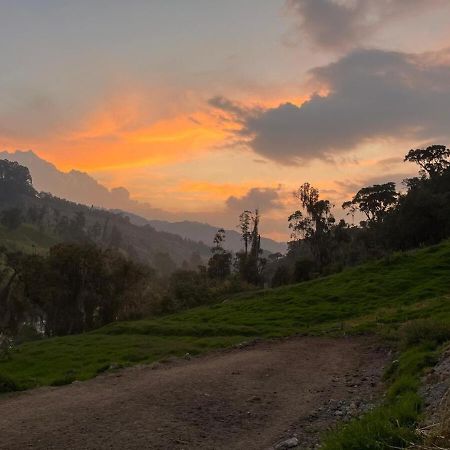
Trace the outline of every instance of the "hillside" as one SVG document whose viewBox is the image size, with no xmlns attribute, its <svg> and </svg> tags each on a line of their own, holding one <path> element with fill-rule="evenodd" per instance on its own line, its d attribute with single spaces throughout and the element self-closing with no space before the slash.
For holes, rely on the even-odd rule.
<svg viewBox="0 0 450 450">
<path fill-rule="evenodd" d="M 169 274 L 184 263 L 195 267 L 210 258 L 210 248 L 205 244 L 192 241 L 171 233 L 158 231 L 149 225 L 139 226 L 131 223 L 128 217 L 99 208 L 91 207 L 61 199 L 53 195 L 35 190 L 27 167 L 1 160 L 0 161 L 13 172 L 16 171 L 17 180 L 12 176 L 10 180 L 3 183 L 0 190 L 2 222 L 6 214 L 10 214 L 11 226 L 0 226 L 1 243 L 6 249 L 14 251 L 20 250 L 29 253 L 46 250 L 59 242 L 94 243 L 102 247 L 116 248 L 133 259 L 153 266 L 163 275 Z M 24 179 L 20 178 L 19 173 L 23 173 Z"/>
<path fill-rule="evenodd" d="M 175 222 L 171 222 L 159 220 L 148 220 L 147 222 L 158 231 L 163 231 L 173 233 L 194 241 L 201 241 L 207 243 L 212 241 L 217 230 L 217 228 L 210 225 L 197 222 L 187 221 Z M 242 249 L 242 237 L 237 231 L 226 229 L 226 240 L 224 246 L 227 249 L 236 252 Z M 261 240 L 261 247 L 265 250 L 272 253 L 285 253 L 287 248 L 286 244 L 262 237 Z M 129 218 L 133 221 L 133 217 Z"/>
<path fill-rule="evenodd" d="M 54 383 L 65 379 L 69 380 L 90 378 L 111 365 L 126 365 L 154 361 L 173 355 L 196 354 L 215 348 L 225 347 L 257 337 L 279 337 L 302 333 L 311 334 L 352 332 L 383 329 L 412 319 L 434 317 L 441 319 L 450 318 L 450 305 L 448 301 L 450 290 L 450 241 L 436 246 L 406 253 L 400 253 L 386 259 L 343 271 L 342 273 L 296 285 L 239 295 L 216 305 L 197 308 L 160 318 L 130 322 L 115 323 L 87 334 L 48 339 L 22 344 L 9 360 L 0 362 L 0 372 L 11 377 L 22 387 Z"/>
<path fill-rule="evenodd" d="M 89 206 L 93 205 L 99 208 L 110 209 L 125 216 L 129 216 L 132 223 L 139 226 L 150 225 L 157 231 L 178 235 L 185 239 L 210 245 L 219 226 L 213 226 L 209 224 L 192 221 L 172 221 L 155 219 L 168 214 L 147 204 L 130 199 L 128 191 L 121 187 L 109 190 L 87 173 L 75 170 L 64 172 L 58 169 L 52 164 L 41 158 L 32 151 L 19 151 L 12 152 L 0 151 L 0 159 L 15 161 L 29 169 L 33 179 L 34 186 L 38 191 L 49 192 L 55 196 L 73 202 Z M 227 230 L 226 248 L 231 251 L 236 252 L 242 249 L 241 236 L 236 230 Z M 262 237 L 261 243 L 264 250 L 273 253 L 286 251 L 286 244 Z"/>
<path fill-rule="evenodd" d="M 405 448 L 411 443 L 424 441 L 415 431 L 422 417 L 423 401 L 418 392 L 424 369 L 436 364 L 439 345 L 449 340 L 450 245 L 448 241 L 429 248 L 398 254 L 327 277 L 295 285 L 239 295 L 220 303 L 158 318 L 129 322 L 114 323 L 89 333 L 23 343 L 0 358 L 0 388 L 4 391 L 30 388 L 41 385 L 71 385 L 60 389 L 34 391 L 27 395 L 3 399 L 9 421 L 1 431 L 10 448 L 22 448 L 39 438 L 38 448 L 48 448 L 56 442 L 92 448 L 109 437 L 120 413 L 120 424 L 129 430 L 141 423 L 140 416 L 152 417 L 134 431 L 110 442 L 110 448 L 142 448 L 151 442 L 161 448 L 210 448 L 210 442 L 203 440 L 214 426 L 215 447 L 222 449 L 235 448 L 286 448 L 284 442 L 317 445 L 320 441 L 324 450 L 345 450 Z M 30 425 L 30 436 L 19 435 L 14 431 L 25 419 Z M 256 339 L 294 336 L 328 336 L 269 341 L 256 343 Z M 232 346 L 235 350 L 192 359 L 194 355 Z M 379 400 L 383 367 L 388 388 L 383 400 Z M 387 345 L 396 353 L 396 359 L 386 367 L 389 356 L 385 349 Z M 345 416 L 347 421 L 332 432 L 324 432 Z M 69 415 L 58 405 L 70 405 L 70 411 L 81 411 L 76 417 Z M 106 375 L 90 382 L 71 384 L 77 380 L 86 380 L 102 373 Z M 371 340 L 357 336 L 367 332 L 378 337 Z M 117 372 L 121 367 L 137 365 L 136 369 Z M 448 442 L 441 431 L 437 443 Z M 43 407 L 46 412 L 46 421 L 38 413 Z M 351 339 L 338 337 L 356 335 Z"/>
</svg>

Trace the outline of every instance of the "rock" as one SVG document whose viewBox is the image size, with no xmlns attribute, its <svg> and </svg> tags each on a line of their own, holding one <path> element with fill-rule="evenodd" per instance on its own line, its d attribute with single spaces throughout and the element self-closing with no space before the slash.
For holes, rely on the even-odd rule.
<svg viewBox="0 0 450 450">
<path fill-rule="evenodd" d="M 277 450 L 281 450 L 293 448 L 297 447 L 299 443 L 298 439 L 296 437 L 292 437 L 292 438 L 287 439 L 274 446 L 274 449 Z"/>
</svg>

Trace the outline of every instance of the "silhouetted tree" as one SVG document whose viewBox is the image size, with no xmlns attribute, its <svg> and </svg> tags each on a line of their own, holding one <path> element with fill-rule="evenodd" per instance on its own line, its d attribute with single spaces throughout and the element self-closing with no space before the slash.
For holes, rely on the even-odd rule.
<svg viewBox="0 0 450 450">
<path fill-rule="evenodd" d="M 319 190 L 308 183 L 305 183 L 294 193 L 294 197 L 298 199 L 302 210 L 297 210 L 288 217 L 289 227 L 292 231 L 292 237 L 294 240 L 303 239 L 309 243 L 311 250 L 319 265 L 322 266 L 327 262 L 328 254 L 327 236 L 331 228 L 335 222 L 335 218 L 331 213 L 332 204 L 327 200 L 320 200 Z"/>
<path fill-rule="evenodd" d="M 251 234 L 250 227 L 252 215 L 251 211 L 247 210 L 243 211 L 239 217 L 239 223 L 238 228 L 240 229 L 242 241 L 244 242 L 244 250 L 246 256 L 248 253 L 248 249 L 251 237 Z"/>
<path fill-rule="evenodd" d="M 344 202 L 341 207 L 344 209 L 349 209 L 351 214 L 354 214 L 355 210 L 358 210 L 364 213 L 370 223 L 381 222 L 388 211 L 394 207 L 397 203 L 399 195 L 396 190 L 394 181 L 383 184 L 379 184 L 363 188 L 358 191 L 351 201 Z"/>
<path fill-rule="evenodd" d="M 224 229 L 219 229 L 216 234 L 213 241 L 214 245 L 211 249 L 212 255 L 208 262 L 208 273 L 209 277 L 218 279 L 223 280 L 229 276 L 231 272 L 231 261 L 232 257 L 231 253 L 227 251 L 223 248 L 223 244 L 225 240 L 225 233 Z"/>
<path fill-rule="evenodd" d="M 23 194 L 32 196 L 36 196 L 37 194 L 32 185 L 32 179 L 27 167 L 22 166 L 16 162 L 12 162 L 7 160 L 0 160 L 0 196 L 16 196 L 19 194 Z"/>
<path fill-rule="evenodd" d="M 242 279 L 249 283 L 256 285 L 260 284 L 262 280 L 262 274 L 266 261 L 265 259 L 261 257 L 262 252 L 261 245 L 261 238 L 259 232 L 260 217 L 258 209 L 255 212 L 245 211 L 240 215 L 240 226 L 242 235 L 242 239 L 244 243 L 244 251 L 238 252 L 236 255 L 236 267 Z"/>
<path fill-rule="evenodd" d="M 418 164 L 421 168 L 420 172 L 422 176 L 428 175 L 430 177 L 438 175 L 442 175 L 443 172 L 450 167 L 450 150 L 443 145 L 432 145 L 424 149 L 411 149 L 405 157 L 404 160 Z"/>
</svg>

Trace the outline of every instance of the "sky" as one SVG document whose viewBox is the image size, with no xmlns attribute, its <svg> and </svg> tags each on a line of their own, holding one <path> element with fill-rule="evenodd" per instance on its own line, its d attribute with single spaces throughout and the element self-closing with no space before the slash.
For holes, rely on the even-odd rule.
<svg viewBox="0 0 450 450">
<path fill-rule="evenodd" d="M 308 180 L 336 205 L 336 216 L 343 216 L 339 206 L 362 186 L 390 180 L 399 182 L 416 170 L 402 161 L 406 151 L 433 143 L 450 145 L 450 0 L 109 0 L 0 0 L 0 150 L 31 150 L 63 171 L 75 169 L 87 172 L 110 189 L 120 187 L 134 201 L 149 204 L 154 218 L 201 220 L 217 226 L 234 227 L 242 209 L 261 209 L 263 235 L 284 241 L 288 237 L 287 216 L 298 207 L 291 192 Z"/>
</svg>

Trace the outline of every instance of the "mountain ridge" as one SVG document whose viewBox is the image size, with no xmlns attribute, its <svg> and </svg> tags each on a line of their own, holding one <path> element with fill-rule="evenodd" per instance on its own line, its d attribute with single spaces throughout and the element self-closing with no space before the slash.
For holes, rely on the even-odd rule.
<svg viewBox="0 0 450 450">
<path fill-rule="evenodd" d="M 38 191 L 49 192 L 53 195 L 67 200 L 89 206 L 93 205 L 97 207 L 104 208 L 129 216 L 130 220 L 137 225 L 151 225 L 155 230 L 179 235 L 183 238 L 210 245 L 219 226 L 188 220 L 166 220 L 157 217 L 167 213 L 148 204 L 133 200 L 126 188 L 120 187 L 109 189 L 100 183 L 93 177 L 85 172 L 73 169 L 67 172 L 61 171 L 53 164 L 40 157 L 31 150 L 22 151 L 18 149 L 14 152 L 0 151 L 0 159 L 7 159 L 11 161 L 15 161 L 29 169 L 33 180 L 33 184 Z M 227 238 L 225 244 L 225 248 L 234 252 L 241 250 L 242 244 L 240 235 L 236 230 L 226 229 Z M 262 237 L 262 249 L 272 253 L 285 253 L 287 244 L 278 242 L 268 238 Z"/>
</svg>

